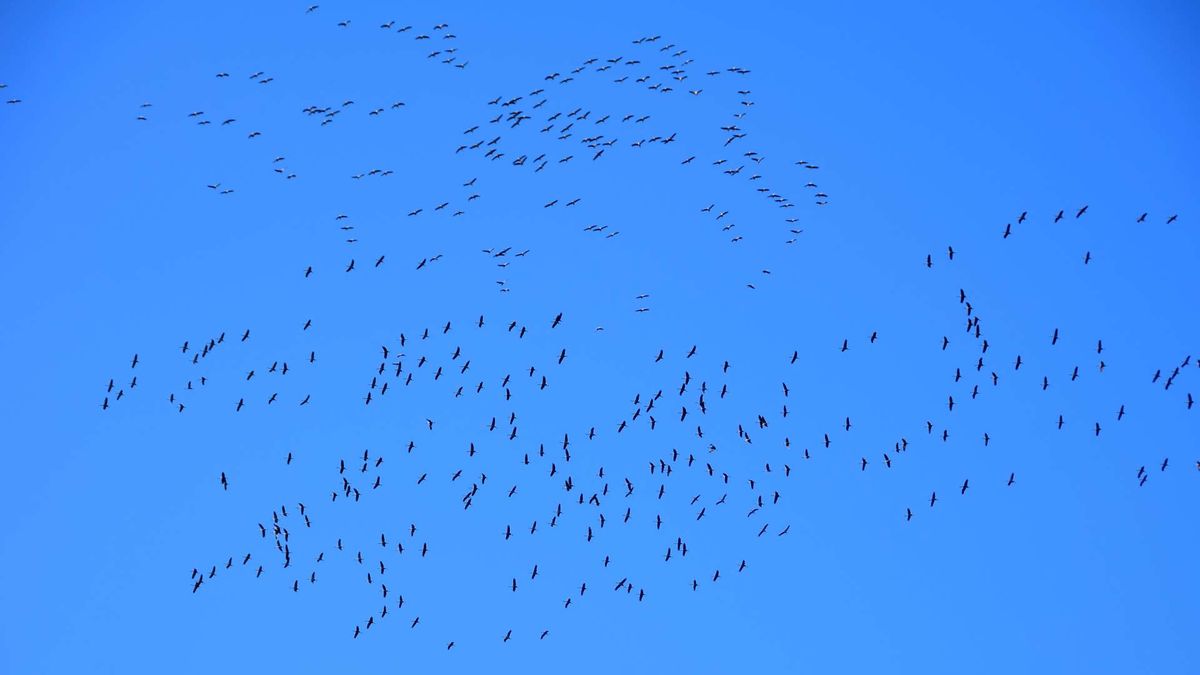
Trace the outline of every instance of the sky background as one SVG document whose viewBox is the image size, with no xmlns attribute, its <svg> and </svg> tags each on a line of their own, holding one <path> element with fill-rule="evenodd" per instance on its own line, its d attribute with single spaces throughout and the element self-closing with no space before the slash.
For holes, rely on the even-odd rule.
<svg viewBox="0 0 1200 675">
<path fill-rule="evenodd" d="M 305 3 L 0 3 L 0 99 L 22 101 L 0 107 L 0 438 L 8 487 L 0 492 L 0 671 L 14 673 L 520 669 L 586 672 L 965 672 L 1198 673 L 1200 408 L 1187 409 L 1188 392 L 1200 397 L 1197 297 L 1200 14 L 1191 3 L 818 4 L 802 3 L 395 4 L 324 1 L 310 14 Z M 292 569 L 257 530 L 283 504 L 287 505 Z M 677 461 L 662 501 L 647 466 L 675 449 L 699 459 L 690 470 Z M 990 344 L 982 371 L 958 291 L 965 290 Z M 616 425 L 663 388 L 658 427 Z M 383 344 L 418 376 L 412 387 L 377 369 Z M 576 109 L 592 111 L 566 141 L 538 129 Z M 386 556 L 389 615 L 364 570 Z M 341 459 L 364 498 L 332 501 Z M 600 488 L 599 465 L 612 492 L 601 510 L 574 503 Z M 501 136 L 499 162 L 458 146 Z M 617 140 L 598 161 L 578 139 L 600 133 Z M 516 108 L 534 116 L 515 129 L 488 120 Z M 685 81 L 673 81 L 657 66 L 691 58 Z M 623 576 L 647 591 L 645 601 L 611 589 Z M 566 85 L 544 78 L 598 58 Z M 195 366 L 191 354 L 223 332 L 226 340 Z M 489 475 L 467 511 L 460 500 L 482 471 Z M 755 187 L 787 195 L 796 207 L 780 210 Z M 755 494 L 783 497 L 748 519 Z M 664 94 L 632 81 L 644 74 L 675 88 Z M 705 461 L 732 475 L 727 486 L 701 472 Z M 110 377 L 126 396 L 101 410 Z M 218 569 L 193 595 L 190 571 Z M 392 387 L 364 406 L 373 376 Z M 325 127 L 308 106 L 343 110 Z M 707 415 L 696 408 L 699 381 L 709 386 Z M 661 560 L 679 535 L 690 553 Z M 511 248 L 508 268 L 481 250 Z M 629 143 L 677 133 L 673 145 Z M 748 134 L 725 148 L 730 123 Z M 609 524 L 584 541 L 600 510 Z M 1163 380 L 1190 355 L 1168 391 Z"/>
</svg>

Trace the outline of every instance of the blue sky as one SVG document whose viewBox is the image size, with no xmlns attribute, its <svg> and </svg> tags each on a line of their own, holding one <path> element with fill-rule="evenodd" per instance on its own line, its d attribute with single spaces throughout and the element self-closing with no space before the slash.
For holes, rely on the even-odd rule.
<svg viewBox="0 0 1200 675">
<path fill-rule="evenodd" d="M 0 179 L 2 439 L 10 485 L 1 494 L 0 671 L 16 673 L 517 668 L 629 671 L 1196 673 L 1197 509 L 1200 372 L 1195 301 L 1197 182 L 1196 9 L 1186 3 L 1009 3 L 1002 6 L 641 3 L 418 6 L 310 1 L 0 5 L 0 101 Z M 258 530 L 285 506 L 291 566 Z M 226 338 L 194 365 L 191 357 L 222 333 Z M 341 491 L 343 476 L 362 492 L 358 503 Z M 193 567 L 207 578 L 193 594 Z"/>
</svg>

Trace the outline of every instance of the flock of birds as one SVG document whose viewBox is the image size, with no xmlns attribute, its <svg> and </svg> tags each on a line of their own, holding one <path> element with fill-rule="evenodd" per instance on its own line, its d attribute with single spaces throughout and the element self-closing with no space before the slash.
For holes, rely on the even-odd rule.
<svg viewBox="0 0 1200 675">
<path fill-rule="evenodd" d="M 328 463 L 328 481 L 307 497 L 250 517 L 253 544 L 190 569 L 191 593 L 205 592 L 236 573 L 266 580 L 298 594 L 327 574 L 352 570 L 375 598 L 346 625 L 346 636 L 362 640 L 387 619 L 420 630 L 422 610 L 403 593 L 415 567 L 442 554 L 419 519 L 382 525 L 374 542 L 328 535 L 321 522 L 396 493 L 431 502 L 453 493 L 453 509 L 492 522 L 498 544 L 518 548 L 550 537 L 556 547 L 581 547 L 595 564 L 558 589 L 557 611 L 572 610 L 598 593 L 617 593 L 635 603 L 652 601 L 658 590 L 640 566 L 650 553 L 695 592 L 751 569 L 751 560 L 706 544 L 734 527 L 766 545 L 790 532 L 788 486 L 801 464 L 852 444 L 859 410 L 816 426 L 798 415 L 786 370 L 809 356 L 798 351 L 778 357 L 779 385 L 772 390 L 740 389 L 730 378 L 738 368 L 737 354 L 707 355 L 703 343 L 657 349 L 639 357 L 648 382 L 617 401 L 588 400 L 594 423 L 561 429 L 537 416 L 574 379 L 571 316 L 564 312 L 535 318 L 454 315 L 438 325 L 409 329 L 363 356 L 361 405 L 406 413 L 415 401 L 471 401 L 471 412 L 451 421 L 426 417 L 392 455 L 368 450 L 330 460 L 287 453 L 281 469 L 304 460 Z M 568 170 L 575 162 L 648 161 L 651 153 L 685 171 L 703 167 L 748 197 L 779 210 L 780 239 L 790 246 L 803 234 L 795 208 L 828 206 L 831 197 L 815 181 L 821 167 L 808 159 L 789 161 L 788 175 L 767 177 L 766 154 L 750 142 L 751 71 L 742 67 L 696 68 L 689 51 L 656 35 L 637 38 L 623 54 L 585 59 L 515 92 L 487 99 L 485 112 L 446 151 L 467 161 L 497 163 L 526 174 Z M 1107 353 L 1099 337 L 1083 353 L 1056 327 L 1045 341 L 1075 361 L 1064 373 L 1056 363 L 992 349 L 980 307 L 965 288 L 957 290 L 963 332 L 931 339 L 930 350 L 950 357 L 944 408 L 897 431 L 885 447 L 852 460 L 853 471 L 889 471 L 913 453 L 951 439 L 955 414 L 991 388 L 1012 387 L 1035 394 L 1105 373 Z M 288 373 L 320 367 L 316 349 L 296 351 L 231 372 L 218 359 L 253 339 L 250 328 L 180 340 L 177 367 L 187 372 L 160 394 L 176 415 L 203 404 L 213 379 L 237 386 L 241 393 L 215 404 L 243 416 L 273 406 L 315 406 L 342 393 L 311 391 Z M 639 89 L 644 96 L 692 99 L 734 92 L 730 109 L 708 139 L 687 138 L 655 115 L 636 111 L 602 111 L 569 100 L 572 89 L 588 83 Z M 387 253 L 359 253 L 373 235 L 341 212 L 332 221 L 349 249 L 340 260 L 298 264 L 304 284 L 320 283 L 323 273 L 351 274 L 393 263 Z M 1016 466 L 993 476 L 962 476 L 962 483 L 917 495 L 895 515 L 901 523 L 977 489 L 1010 489 L 1019 482 Z M 388 20 L 375 28 L 432 45 L 426 58 L 462 71 L 469 66 L 448 23 L 440 22 L 426 30 Z M 484 197 L 474 177 L 444 195 L 403 209 L 404 219 L 461 218 Z M 301 112 L 324 128 L 352 115 L 387 116 L 408 107 L 395 99 L 364 106 L 348 100 L 308 104 Z M 548 562 L 530 559 L 527 567 L 480 572 L 480 581 L 517 595 L 543 582 Z M 1082 420 L 1048 415 L 1047 431 L 1097 436 L 1127 416 L 1123 405 Z M 1181 390 L 1200 362 L 1183 355 L 1146 378 L 1192 409 L 1193 395 Z M 713 201 L 697 208 L 708 226 L 733 246 L 753 235 L 738 228 L 734 207 Z M 139 388 L 139 354 L 132 355 L 126 372 L 107 381 L 99 404 L 103 411 L 122 404 Z M 887 338 L 876 331 L 832 345 L 819 358 L 850 358 Z M 506 244 L 481 250 L 501 272 L 532 255 L 529 247 Z M 490 640 L 547 639 L 554 621 L 522 628 L 499 624 Z M 200 127 L 236 127 L 238 119 L 193 110 L 185 118 Z M 565 193 L 538 205 L 543 210 L 576 208 L 583 196 Z M 444 254 L 428 251 L 407 262 L 415 272 L 443 263 Z M 439 430 L 448 425 L 470 436 L 461 447 L 446 447 Z M 396 175 L 395 170 L 372 166 L 349 176 L 357 182 Z M 1024 211 L 1002 229 L 1001 240 L 1019 236 L 1030 215 Z M 1135 473 L 1139 486 L 1171 466 L 1166 458 Z M 268 163 L 284 181 L 298 178 L 282 153 Z M 586 235 L 611 240 L 621 232 L 607 225 L 587 224 Z M 453 635 L 453 626 L 439 626 L 447 650 L 476 636 Z M 1090 215 L 1085 205 L 1056 212 L 1051 222 Z M 238 490 L 237 476 L 219 470 L 218 490 Z M 205 187 L 218 195 L 233 195 L 235 188 L 215 180 Z M 771 271 L 759 268 L 743 285 L 753 290 Z M 268 87 L 275 77 L 257 70 L 247 80 Z M 634 312 L 650 312 L 651 293 L 642 293 Z M 152 104 L 142 103 L 135 120 L 150 123 Z M 302 335 L 319 328 L 312 318 L 296 321 Z M 632 550 L 649 539 L 661 542 L 653 551 Z M 346 18 L 335 23 L 339 31 L 359 28 Z M 513 292 L 504 278 L 494 281 L 500 293 Z M 932 269 L 942 256 L 929 253 L 923 264 Z M 993 440 L 986 429 L 976 441 L 986 448 Z M 264 131 L 250 129 L 246 140 L 257 143 Z M 795 194 L 777 185 L 802 185 Z M 723 449 L 746 448 L 740 457 Z M 319 18 L 319 4 L 305 11 Z"/>
</svg>

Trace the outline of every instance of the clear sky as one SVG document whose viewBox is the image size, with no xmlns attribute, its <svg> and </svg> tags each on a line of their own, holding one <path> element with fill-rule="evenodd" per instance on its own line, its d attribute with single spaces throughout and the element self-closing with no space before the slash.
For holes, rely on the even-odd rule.
<svg viewBox="0 0 1200 675">
<path fill-rule="evenodd" d="M 420 672 L 653 672 L 1200 673 L 1197 514 L 1200 510 L 1200 350 L 1197 313 L 1200 14 L 1192 3 L 520 3 L 291 2 L 0 3 L 0 101 L 0 146 L 0 436 L 7 485 L 0 493 L 0 671 L 7 673 Z"/>
</svg>

